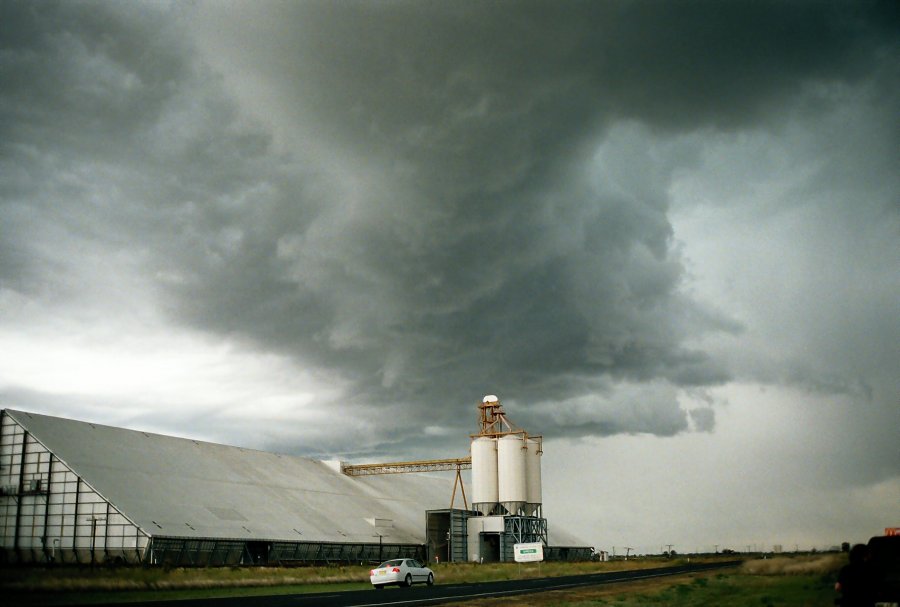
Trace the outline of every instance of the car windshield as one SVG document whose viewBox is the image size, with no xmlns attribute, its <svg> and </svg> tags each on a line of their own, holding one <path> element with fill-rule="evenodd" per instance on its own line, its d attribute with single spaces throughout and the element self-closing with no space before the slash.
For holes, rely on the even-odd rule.
<svg viewBox="0 0 900 607">
<path fill-rule="evenodd" d="M 396 567 L 398 567 L 402 565 L 402 559 L 397 559 L 399 560 L 393 560 L 385 562 L 379 565 L 379 568 Z"/>
</svg>

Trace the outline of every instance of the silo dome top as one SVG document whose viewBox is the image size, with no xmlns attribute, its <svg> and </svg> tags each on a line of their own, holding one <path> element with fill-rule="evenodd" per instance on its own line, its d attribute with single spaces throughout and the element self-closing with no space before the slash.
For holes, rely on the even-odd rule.
<svg viewBox="0 0 900 607">
<path fill-rule="evenodd" d="M 483 403 L 494 403 L 499 402 L 499 398 L 495 395 L 485 395 L 483 399 Z"/>
</svg>

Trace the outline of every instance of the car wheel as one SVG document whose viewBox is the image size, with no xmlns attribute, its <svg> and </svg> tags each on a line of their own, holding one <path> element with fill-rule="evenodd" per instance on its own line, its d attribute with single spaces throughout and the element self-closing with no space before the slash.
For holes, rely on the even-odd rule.
<svg viewBox="0 0 900 607">
<path fill-rule="evenodd" d="M 412 585 L 412 578 L 411 574 L 407 574 L 405 580 L 405 586 L 407 587 L 411 587 Z"/>
<path fill-rule="evenodd" d="M 377 590 L 383 590 L 384 586 L 385 585 L 374 585 L 374 588 Z"/>
<path fill-rule="evenodd" d="M 428 586 L 432 586 L 434 583 L 434 575 L 431 573 L 429 573 L 428 577 L 427 582 L 426 582 Z"/>
</svg>

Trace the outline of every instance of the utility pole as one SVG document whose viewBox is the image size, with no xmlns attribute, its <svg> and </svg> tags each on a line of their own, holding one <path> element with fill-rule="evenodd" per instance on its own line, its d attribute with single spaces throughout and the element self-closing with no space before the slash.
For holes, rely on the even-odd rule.
<svg viewBox="0 0 900 607">
<path fill-rule="evenodd" d="M 393 519 L 370 518 L 372 519 L 365 519 L 373 526 L 375 533 L 373 537 L 378 537 L 379 541 L 379 546 L 378 557 L 379 563 L 382 559 L 383 537 L 389 534 L 393 527 Z"/>
<path fill-rule="evenodd" d="M 671 556 L 673 544 L 666 544 L 667 548 L 668 548 L 668 552 L 669 556 Z"/>
<path fill-rule="evenodd" d="M 626 551 L 625 560 L 628 560 L 628 557 L 631 550 L 634 548 L 625 546 L 623 547 Z"/>
</svg>

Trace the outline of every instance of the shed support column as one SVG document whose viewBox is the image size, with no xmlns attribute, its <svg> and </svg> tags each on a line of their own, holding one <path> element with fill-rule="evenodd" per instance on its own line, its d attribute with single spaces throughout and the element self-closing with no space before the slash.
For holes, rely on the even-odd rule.
<svg viewBox="0 0 900 607">
<path fill-rule="evenodd" d="M 104 524 L 104 563 L 109 562 L 109 531 L 110 509 L 110 503 L 108 500 L 106 503 L 106 512 Z"/>
<path fill-rule="evenodd" d="M 73 519 L 72 549 L 75 562 L 80 564 L 77 546 L 78 532 L 78 522 L 81 487 L 81 478 L 76 475 L 76 485 L 75 502 Z"/>
<path fill-rule="evenodd" d="M 43 528 L 43 541 L 42 539 L 45 561 L 52 562 L 55 558 L 55 554 L 52 554 L 52 559 L 47 545 L 49 540 L 48 533 L 49 510 L 51 498 L 52 477 L 54 457 L 52 452 L 49 452 L 49 457 L 47 477 L 47 486 L 45 502 L 45 506 Z"/>
<path fill-rule="evenodd" d="M 19 472 L 17 486 L 17 494 L 14 499 L 16 504 L 16 512 L 13 547 L 17 562 L 22 563 L 22 556 L 20 544 L 20 537 L 21 515 L 24 487 L 24 471 L 28 440 L 29 433 L 23 429 L 22 440 L 22 450 L 20 454 Z"/>
</svg>

